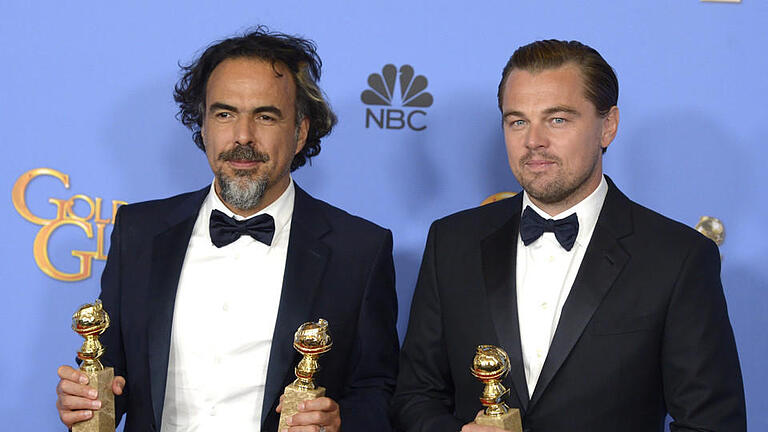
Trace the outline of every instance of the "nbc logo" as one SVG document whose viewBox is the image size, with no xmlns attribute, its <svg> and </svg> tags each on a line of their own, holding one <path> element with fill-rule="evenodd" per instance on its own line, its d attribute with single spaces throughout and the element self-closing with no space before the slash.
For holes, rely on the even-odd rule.
<svg viewBox="0 0 768 432">
<path fill-rule="evenodd" d="M 413 66 L 407 65 L 400 66 L 398 79 L 398 69 L 393 64 L 387 64 L 382 69 L 381 74 L 375 73 L 369 75 L 368 80 L 369 89 L 364 90 L 361 95 L 362 102 L 369 106 L 379 106 L 390 107 L 396 104 L 408 110 L 392 108 L 366 108 L 366 116 L 365 125 L 368 129 L 372 122 L 381 129 L 402 129 L 407 127 L 415 131 L 425 130 L 427 126 L 422 121 L 417 121 L 416 116 L 424 117 L 427 113 L 419 108 L 425 108 L 431 106 L 433 102 L 433 96 L 428 92 L 424 91 L 427 86 L 427 78 L 422 75 L 414 75 Z M 399 91 L 395 92 L 396 84 L 399 84 Z"/>
</svg>

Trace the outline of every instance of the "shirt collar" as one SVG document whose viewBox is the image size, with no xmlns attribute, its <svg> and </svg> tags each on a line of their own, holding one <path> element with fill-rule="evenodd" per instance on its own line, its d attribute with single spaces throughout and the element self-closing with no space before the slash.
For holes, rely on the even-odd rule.
<svg viewBox="0 0 768 432">
<path fill-rule="evenodd" d="M 553 219 L 558 220 L 576 213 L 579 223 L 579 231 L 576 240 L 582 247 L 586 247 L 590 240 L 606 197 L 608 189 L 608 185 L 604 175 L 602 176 L 601 181 L 597 188 L 587 197 L 572 207 L 554 216 L 550 216 L 545 212 L 532 203 L 527 192 L 523 192 L 523 210 L 528 206 L 545 219 Z"/>
</svg>

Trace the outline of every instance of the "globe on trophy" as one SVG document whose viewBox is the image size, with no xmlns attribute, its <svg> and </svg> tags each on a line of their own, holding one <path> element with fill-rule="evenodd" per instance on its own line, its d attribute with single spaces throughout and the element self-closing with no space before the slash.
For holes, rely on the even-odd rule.
<svg viewBox="0 0 768 432">
<path fill-rule="evenodd" d="M 475 420 L 476 424 L 490 426 L 509 431 L 522 432 L 522 426 L 521 417 L 518 409 L 510 409 L 503 400 L 510 391 L 500 382 L 509 373 L 510 363 L 507 353 L 501 348 L 491 345 L 478 345 L 471 369 L 472 374 L 485 385 L 480 400 L 485 408 L 484 412 L 479 413 Z"/>
<path fill-rule="evenodd" d="M 695 229 L 715 242 L 719 246 L 723 245 L 725 238 L 725 228 L 721 220 L 717 218 L 709 216 L 702 216 L 697 224 L 696 223 Z"/>
<path fill-rule="evenodd" d="M 716 243 L 719 248 L 725 242 L 725 227 L 721 220 L 715 217 L 707 216 L 702 216 L 695 227 L 696 230 Z"/>
<path fill-rule="evenodd" d="M 331 337 L 328 331 L 328 322 L 321 318 L 316 322 L 308 322 L 301 325 L 295 333 L 293 347 L 304 356 L 295 369 L 296 380 L 285 388 L 278 430 L 288 429 L 287 419 L 297 413 L 299 403 L 305 400 L 316 399 L 325 396 L 325 388 L 318 386 L 314 383 L 313 376 L 320 368 L 317 360 L 319 356 L 329 351 L 332 345 Z"/>
<path fill-rule="evenodd" d="M 104 354 L 105 349 L 98 338 L 109 326 L 110 322 L 108 314 L 104 311 L 101 301 L 97 299 L 93 304 L 86 304 L 80 307 L 72 316 L 72 329 L 86 339 L 77 355 L 81 361 L 80 370 L 88 376 L 89 380 L 88 385 L 98 391 L 98 399 L 101 403 L 101 408 L 94 411 L 93 417 L 88 420 L 73 424 L 72 432 L 115 432 L 115 419 L 114 396 L 112 392 L 112 383 L 114 376 L 113 368 L 105 368 L 98 359 Z"/>
</svg>

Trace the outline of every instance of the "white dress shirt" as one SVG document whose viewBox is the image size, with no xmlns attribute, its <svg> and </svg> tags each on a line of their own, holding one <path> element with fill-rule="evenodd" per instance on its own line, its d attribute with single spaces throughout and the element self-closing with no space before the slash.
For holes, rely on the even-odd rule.
<svg viewBox="0 0 768 432">
<path fill-rule="evenodd" d="M 161 431 L 166 432 L 191 431 L 260 431 L 261 415 L 271 345 L 282 287 L 295 193 L 293 181 L 277 200 L 259 213 L 269 213 L 275 220 L 275 234 L 270 247 L 246 235 L 220 249 L 212 244 L 209 232 L 210 211 L 216 209 L 239 220 L 247 219 L 236 215 L 223 204 L 212 186 L 199 212 L 186 253 L 175 300 L 166 388 Z"/>
<path fill-rule="evenodd" d="M 523 195 L 523 211 L 527 205 L 545 219 L 562 219 L 576 212 L 579 224 L 579 231 L 572 249 L 568 252 L 560 245 L 552 232 L 546 232 L 539 238 L 525 247 L 519 235 L 517 243 L 516 270 L 517 302 L 523 360 L 529 396 L 532 395 L 557 327 L 562 309 L 571 289 L 591 238 L 608 189 L 604 176 L 597 189 L 586 198 L 566 211 L 552 217 L 532 203 L 527 193 Z"/>
</svg>

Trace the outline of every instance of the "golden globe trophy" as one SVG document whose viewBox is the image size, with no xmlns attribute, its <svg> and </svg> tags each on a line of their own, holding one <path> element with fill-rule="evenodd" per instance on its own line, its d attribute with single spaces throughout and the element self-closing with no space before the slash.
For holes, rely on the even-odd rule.
<svg viewBox="0 0 768 432">
<path fill-rule="evenodd" d="M 721 220 L 715 217 L 707 216 L 702 216 L 697 224 L 696 223 L 695 229 L 705 236 L 714 241 L 719 247 L 725 242 L 725 227 Z"/>
<path fill-rule="evenodd" d="M 314 399 L 325 396 L 325 388 L 317 386 L 313 380 L 313 375 L 320 369 L 317 358 L 331 349 L 332 342 L 328 329 L 328 322 L 321 318 L 316 322 L 308 322 L 301 325 L 297 330 L 294 337 L 294 348 L 304 356 L 295 369 L 296 380 L 285 388 L 278 431 L 281 431 L 288 428 L 286 420 L 298 412 L 298 406 L 301 401 Z"/>
<path fill-rule="evenodd" d="M 509 358 L 506 352 L 500 348 L 492 345 L 478 345 L 471 370 L 473 375 L 486 385 L 480 398 L 481 402 L 485 408 L 484 412 L 478 414 L 475 420 L 475 424 L 494 427 L 508 431 L 522 432 L 522 424 L 519 409 L 510 409 L 503 400 L 509 391 L 500 381 L 509 373 L 510 363 Z"/>
<path fill-rule="evenodd" d="M 109 327 L 110 322 L 108 314 L 104 311 L 101 301 L 97 299 L 93 304 L 86 304 L 80 307 L 72 316 L 72 329 L 86 339 L 77 355 L 81 361 L 80 370 L 88 376 L 89 380 L 88 386 L 98 390 L 98 399 L 101 403 L 101 408 L 93 411 L 94 415 L 91 419 L 74 424 L 72 428 L 72 432 L 115 432 L 115 417 L 114 396 L 112 392 L 112 383 L 114 376 L 113 368 L 105 368 L 99 360 L 105 351 L 104 347 L 97 338 Z"/>
</svg>

